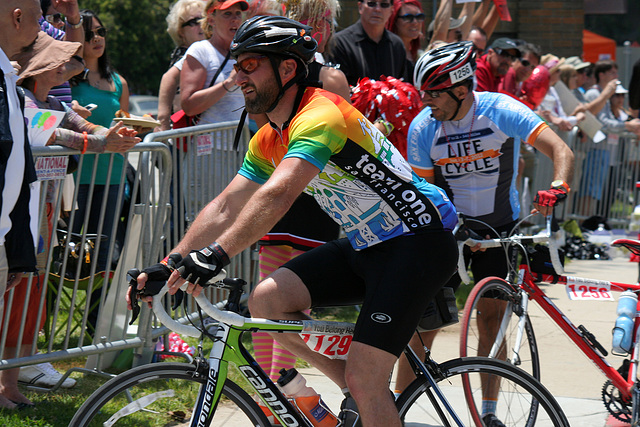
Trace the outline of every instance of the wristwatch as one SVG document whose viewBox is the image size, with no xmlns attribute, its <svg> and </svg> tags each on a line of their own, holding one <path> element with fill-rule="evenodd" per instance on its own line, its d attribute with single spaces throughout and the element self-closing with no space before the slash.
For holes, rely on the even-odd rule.
<svg viewBox="0 0 640 427">
<path fill-rule="evenodd" d="M 65 16 L 65 21 L 66 25 L 67 25 L 73 29 L 77 29 L 81 27 L 83 23 L 83 18 L 81 15 L 78 23 L 76 24 L 71 24 Z"/>
<path fill-rule="evenodd" d="M 553 182 L 552 180 L 551 187 L 553 189 L 558 189 L 562 188 L 566 193 L 569 193 L 570 192 L 570 188 L 568 184 L 562 180 L 554 180 Z"/>
</svg>

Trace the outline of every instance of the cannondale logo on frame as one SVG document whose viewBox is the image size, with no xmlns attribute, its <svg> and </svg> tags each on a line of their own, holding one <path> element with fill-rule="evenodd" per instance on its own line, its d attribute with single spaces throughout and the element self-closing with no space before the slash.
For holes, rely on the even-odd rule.
<svg viewBox="0 0 640 427">
<path fill-rule="evenodd" d="M 371 314 L 371 319 L 376 322 L 379 323 L 390 323 L 392 319 L 391 318 L 390 316 L 384 313 L 378 312 Z"/>
</svg>

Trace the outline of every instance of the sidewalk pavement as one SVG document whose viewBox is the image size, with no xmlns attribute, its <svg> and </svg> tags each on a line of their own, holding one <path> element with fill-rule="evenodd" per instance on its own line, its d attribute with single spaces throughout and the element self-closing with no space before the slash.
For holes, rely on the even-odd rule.
<svg viewBox="0 0 640 427">
<path fill-rule="evenodd" d="M 605 377 L 594 364 L 581 353 L 578 349 L 536 304 L 530 304 L 529 312 L 537 339 L 541 362 L 542 382 L 556 398 L 565 411 L 571 425 L 585 427 L 616 427 L 625 425 L 610 417 L 604 405 L 601 395 Z M 612 366 L 617 367 L 621 365 L 623 358 L 611 355 L 612 329 L 616 320 L 616 309 L 618 293 L 614 293 L 615 301 L 572 301 L 568 299 L 565 286 L 557 285 L 544 285 L 544 291 L 554 304 L 576 325 L 583 325 L 592 333 L 609 353 L 607 359 Z M 605 261 L 593 260 L 571 260 L 565 267 L 565 275 L 628 283 L 636 283 L 638 276 L 638 264 L 629 262 L 627 257 Z M 338 387 L 314 368 L 299 369 L 309 384 L 320 394 L 330 408 L 337 413 L 343 397 Z M 433 356 L 438 362 L 458 357 L 459 324 L 446 328 L 439 333 L 433 346 Z"/>
</svg>

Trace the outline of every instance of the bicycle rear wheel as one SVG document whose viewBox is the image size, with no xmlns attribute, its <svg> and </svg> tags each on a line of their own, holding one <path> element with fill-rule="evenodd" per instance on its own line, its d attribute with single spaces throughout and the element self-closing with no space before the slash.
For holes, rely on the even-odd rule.
<svg viewBox="0 0 640 427">
<path fill-rule="evenodd" d="M 520 294 L 505 280 L 494 277 L 490 277 L 482 280 L 476 284 L 469 295 L 465 305 L 460 340 L 460 357 L 475 356 L 492 357 L 508 361 L 521 368 L 539 380 L 540 374 L 539 354 L 532 325 L 527 313 L 521 313 L 524 327 L 520 328 Z M 520 345 L 515 349 L 518 333 L 522 333 Z M 503 337 L 500 341 L 498 334 L 499 329 Z M 484 337 L 481 341 L 482 331 Z"/>
<path fill-rule="evenodd" d="M 544 388 L 540 382 L 524 371 L 504 361 L 479 357 L 470 357 L 450 360 L 439 365 L 440 374 L 435 379 L 446 398 L 464 426 L 483 426 L 480 413 L 482 405 L 483 383 L 488 379 L 494 379 L 501 384 L 495 414 L 507 427 L 556 426 L 570 426 L 561 408 L 553 396 Z M 397 400 L 396 405 L 405 427 L 440 425 L 446 425 L 445 421 L 439 416 L 429 396 L 429 392 L 433 391 L 425 376 L 421 376 L 410 384 Z M 445 413 L 444 418 L 452 426 L 458 425 L 449 413 Z"/>
<path fill-rule="evenodd" d="M 189 421 L 201 386 L 206 380 L 207 371 L 199 374 L 194 365 L 182 363 L 153 363 L 129 370 L 111 379 L 92 394 L 79 409 L 70 423 L 70 427 L 86 427 L 107 425 L 126 426 L 164 426 L 171 422 L 185 423 Z M 210 424 L 212 426 L 267 426 L 271 425 L 259 407 L 247 393 L 230 380 L 226 380 L 220 401 Z"/>
</svg>

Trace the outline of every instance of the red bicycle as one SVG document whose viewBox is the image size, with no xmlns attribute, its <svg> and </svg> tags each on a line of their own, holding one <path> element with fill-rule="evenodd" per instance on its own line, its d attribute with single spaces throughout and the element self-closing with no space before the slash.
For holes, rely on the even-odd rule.
<svg viewBox="0 0 640 427">
<path fill-rule="evenodd" d="M 583 325 L 576 325 L 546 296 L 544 290 L 537 285 L 542 282 L 567 286 L 571 299 L 602 299 L 613 300 L 613 292 L 633 291 L 640 294 L 640 285 L 606 281 L 562 275 L 563 269 L 550 231 L 550 221 L 547 220 L 547 233 L 535 236 L 516 234 L 506 237 L 483 240 L 467 239 L 465 243 L 471 246 L 478 244 L 483 248 L 503 247 L 510 266 L 508 278 L 488 277 L 478 282 L 469 295 L 464 310 L 460 343 L 460 356 L 485 356 L 506 360 L 532 374 L 535 378 L 540 379 L 539 353 L 532 324 L 528 314 L 528 304 L 534 301 L 603 373 L 607 379 L 602 393 L 605 406 L 614 417 L 633 426 L 640 425 L 640 383 L 637 378 L 638 363 L 640 356 L 639 318 L 635 316 L 630 351 L 618 355 L 627 355 L 621 367 L 616 369 L 606 361 L 607 351 Z M 626 239 L 618 239 L 611 244 L 625 247 L 635 254 L 640 254 L 640 242 Z M 466 269 L 460 268 L 461 276 L 465 282 Z M 540 242 L 549 242 L 549 248 L 542 246 Z M 513 250 L 514 246 L 521 250 Z"/>
</svg>

